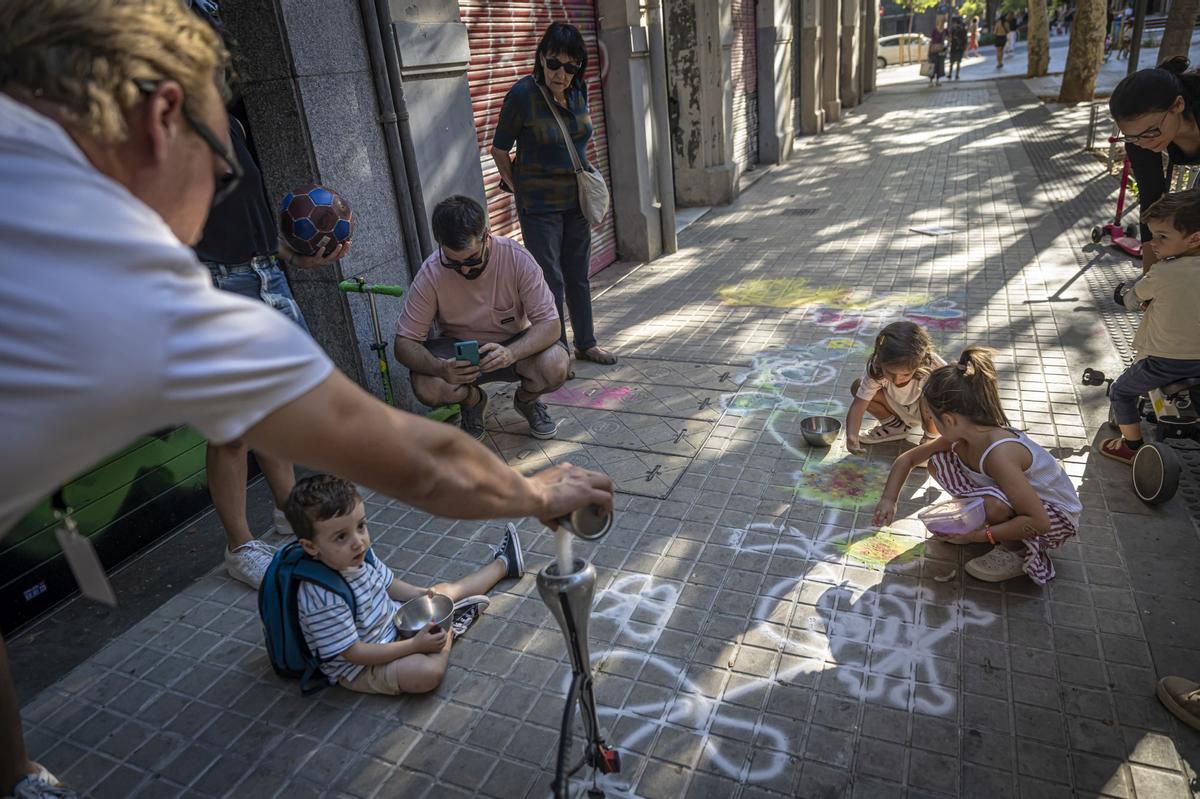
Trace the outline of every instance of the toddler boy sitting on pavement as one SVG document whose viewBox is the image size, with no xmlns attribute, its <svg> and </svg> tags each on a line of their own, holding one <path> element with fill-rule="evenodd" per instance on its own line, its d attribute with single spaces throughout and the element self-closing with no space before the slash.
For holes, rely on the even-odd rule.
<svg viewBox="0 0 1200 799">
<path fill-rule="evenodd" d="M 1141 221 L 1149 227 L 1153 237 L 1147 244 L 1160 259 L 1144 276 L 1129 286 L 1118 287 L 1117 294 L 1130 309 L 1145 308 L 1145 313 L 1132 342 L 1139 358 L 1112 383 L 1109 393 L 1114 416 L 1123 436 L 1105 440 L 1100 445 L 1101 455 L 1129 464 L 1143 443 L 1137 408 L 1137 398 L 1148 390 L 1200 375 L 1200 203 L 1200 188 L 1166 195 L 1152 205 L 1143 213 Z"/>
<path fill-rule="evenodd" d="M 400 603 L 428 591 L 399 580 L 381 560 L 366 558 L 371 543 L 365 519 L 365 506 L 353 483 L 326 473 L 300 479 L 287 500 L 285 513 L 306 553 L 340 573 L 350 587 L 358 607 L 354 614 L 344 600 L 319 585 L 303 581 L 298 594 L 299 623 L 307 646 L 322 662 L 321 669 L 330 680 L 356 692 L 394 695 L 427 692 L 436 688 L 444 677 L 453 637 L 466 629 L 479 613 L 478 605 L 457 611 L 450 631 L 429 626 L 409 640 L 398 640 L 393 620 Z M 429 590 L 446 595 L 455 601 L 485 593 L 505 577 L 518 578 L 524 574 L 523 556 L 515 527 L 510 524 L 492 563 L 459 580 L 434 586 Z"/>
</svg>

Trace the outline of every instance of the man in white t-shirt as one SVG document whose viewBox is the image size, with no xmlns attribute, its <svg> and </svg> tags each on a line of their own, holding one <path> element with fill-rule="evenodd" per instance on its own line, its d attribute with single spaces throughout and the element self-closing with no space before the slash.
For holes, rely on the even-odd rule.
<svg viewBox="0 0 1200 799">
<path fill-rule="evenodd" d="M 212 30 L 175 0 L 59 0 L 5 0 L 0 15 L 0 184 L 18 207 L 0 219 L 0 413 L 0 487 L 0 536 L 43 496 L 141 435 L 172 424 L 189 423 L 216 444 L 237 438 L 282 458 L 327 470 L 437 514 L 458 518 L 535 516 L 550 521 L 592 502 L 611 507 L 611 483 L 605 476 L 566 465 L 524 478 L 459 430 L 388 408 L 348 380 L 299 327 L 264 305 L 216 289 L 188 246 L 198 239 L 210 204 L 236 174 L 221 95 L 226 53 Z M 6 652 L 0 640 L 0 797 L 73 796 L 26 754 Z"/>
</svg>

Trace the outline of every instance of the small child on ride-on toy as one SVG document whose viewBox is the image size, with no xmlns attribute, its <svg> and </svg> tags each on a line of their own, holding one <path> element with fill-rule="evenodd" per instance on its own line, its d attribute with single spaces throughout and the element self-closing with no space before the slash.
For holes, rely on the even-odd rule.
<svg viewBox="0 0 1200 799">
<path fill-rule="evenodd" d="M 1200 376 L 1200 188 L 1166 195 L 1149 207 L 1142 215 L 1141 221 L 1148 226 L 1153 237 L 1147 244 L 1160 259 L 1138 280 L 1117 287 L 1115 299 L 1131 309 L 1145 311 L 1133 342 L 1138 359 L 1112 383 L 1109 394 L 1115 419 L 1122 435 L 1102 441 L 1099 450 L 1102 455 L 1130 465 L 1143 442 L 1137 407 L 1138 398 L 1146 392 L 1180 380 Z"/>
</svg>

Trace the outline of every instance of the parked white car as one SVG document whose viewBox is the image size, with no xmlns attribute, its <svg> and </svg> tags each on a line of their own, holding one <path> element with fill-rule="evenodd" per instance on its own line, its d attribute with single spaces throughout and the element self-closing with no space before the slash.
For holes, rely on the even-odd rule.
<svg viewBox="0 0 1200 799">
<path fill-rule="evenodd" d="M 877 64 L 881 68 L 893 65 L 915 63 L 925 60 L 930 39 L 922 33 L 902 33 L 879 38 L 877 57 Z"/>
</svg>

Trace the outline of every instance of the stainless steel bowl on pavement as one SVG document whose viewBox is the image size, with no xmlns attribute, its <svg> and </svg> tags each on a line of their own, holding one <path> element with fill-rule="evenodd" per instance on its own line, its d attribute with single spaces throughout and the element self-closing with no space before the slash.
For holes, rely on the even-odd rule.
<svg viewBox="0 0 1200 799">
<path fill-rule="evenodd" d="M 432 623 L 440 626 L 444 629 L 449 627 L 453 613 L 454 604 L 450 597 L 442 594 L 421 595 L 405 602 L 395 614 L 394 623 L 401 638 L 410 638 Z"/>
<path fill-rule="evenodd" d="M 801 432 L 804 438 L 811 446 L 822 447 L 830 447 L 837 438 L 841 430 L 841 423 L 838 419 L 828 416 L 815 416 L 802 419 L 800 423 Z"/>
</svg>

